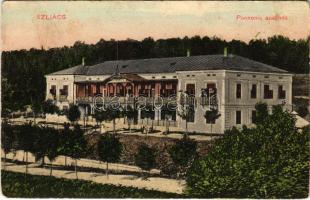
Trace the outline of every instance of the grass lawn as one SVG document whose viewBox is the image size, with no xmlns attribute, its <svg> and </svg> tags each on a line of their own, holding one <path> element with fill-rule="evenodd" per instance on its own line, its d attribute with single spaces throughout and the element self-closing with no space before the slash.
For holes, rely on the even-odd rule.
<svg viewBox="0 0 310 200">
<path fill-rule="evenodd" d="M 132 187 L 128 187 L 118 186 L 103 184 L 94 183 L 90 181 L 79 180 L 75 180 L 59 178 L 44 176 L 33 175 L 29 175 L 25 178 L 24 173 L 19 173 L 4 171 L 2 169 L 1 173 L 2 191 L 5 196 L 10 197 L 22 197 L 27 198 L 40 197 L 75 198 L 143 198 L 182 198 L 183 196 L 178 194 L 161 192 L 152 190 L 140 189 Z"/>
</svg>

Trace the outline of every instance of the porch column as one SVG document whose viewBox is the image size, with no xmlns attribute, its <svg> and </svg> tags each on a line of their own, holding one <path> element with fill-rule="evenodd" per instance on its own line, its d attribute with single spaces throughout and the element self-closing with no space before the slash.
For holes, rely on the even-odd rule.
<svg viewBox="0 0 310 200">
<path fill-rule="evenodd" d="M 154 110 L 155 114 L 154 118 L 155 122 L 157 120 L 161 120 L 161 109 L 159 108 L 155 108 Z"/>
<path fill-rule="evenodd" d="M 140 122 L 141 118 L 141 109 L 139 107 L 138 112 L 138 124 Z"/>
</svg>

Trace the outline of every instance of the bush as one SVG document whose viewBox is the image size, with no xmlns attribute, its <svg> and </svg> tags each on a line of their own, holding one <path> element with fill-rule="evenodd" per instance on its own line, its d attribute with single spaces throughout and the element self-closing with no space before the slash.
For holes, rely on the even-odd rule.
<svg viewBox="0 0 310 200">
<path fill-rule="evenodd" d="M 196 155 L 197 144 L 198 143 L 193 140 L 192 140 L 185 134 L 182 139 L 176 142 L 175 145 L 170 148 L 169 152 L 170 156 L 172 159 L 174 164 L 178 167 L 178 171 L 180 174 L 181 175 L 185 173 L 188 168 L 189 167 L 190 167 L 193 160 Z"/>
<path fill-rule="evenodd" d="M 215 141 L 207 156 L 200 160 L 196 160 L 189 171 L 186 178 L 187 184 L 186 192 L 192 197 L 225 198 L 304 198 L 308 196 L 309 180 L 309 131 L 298 131 L 295 127 L 295 119 L 289 112 L 283 112 L 281 107 L 277 106 L 273 110 L 273 114 L 265 116 L 265 120 L 258 120 L 256 128 L 249 129 L 245 127 L 240 131 L 235 128 L 225 133 L 224 137 Z"/>
<path fill-rule="evenodd" d="M 60 178 L 41 176 L 33 175 L 28 175 L 26 180 L 22 174 L 13 172 L 1 171 L 2 183 L 2 190 L 3 194 L 7 197 L 28 198 L 182 198 L 182 195 L 171 193 L 161 192 L 152 190 L 138 189 L 133 187 L 113 186 L 115 185 L 100 184 L 88 181 L 77 180 L 73 180 Z"/>
<path fill-rule="evenodd" d="M 155 153 L 154 149 L 153 149 L 149 147 L 145 144 L 143 144 L 139 146 L 137 154 L 135 156 L 135 164 L 141 168 L 142 170 L 146 170 L 148 171 L 155 167 L 156 163 L 155 158 Z"/>
</svg>

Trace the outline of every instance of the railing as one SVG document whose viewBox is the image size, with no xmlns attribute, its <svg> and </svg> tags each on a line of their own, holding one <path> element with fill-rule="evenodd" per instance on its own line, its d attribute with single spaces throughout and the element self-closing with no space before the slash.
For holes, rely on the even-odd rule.
<svg viewBox="0 0 310 200">
<path fill-rule="evenodd" d="M 64 102 L 68 101 L 67 96 L 68 95 L 59 95 L 59 100 L 60 102 Z"/>
<path fill-rule="evenodd" d="M 173 120 L 154 120 L 148 119 L 150 120 L 144 119 L 140 119 L 138 122 L 139 125 L 158 126 L 164 126 L 168 125 L 170 127 L 177 127 L 177 122 Z"/>
<path fill-rule="evenodd" d="M 207 106 L 217 106 L 219 102 L 217 96 L 213 96 L 211 97 L 187 97 L 177 100 L 176 97 L 77 97 L 76 101 L 77 103 L 86 104 L 92 104 L 90 103 L 99 104 L 114 104 L 127 105 L 140 104 L 146 105 L 151 104 L 156 106 L 157 105 L 165 105 L 169 103 L 171 106 L 174 104 L 178 103 L 182 105 L 193 105 L 198 106 L 196 105 Z"/>
<path fill-rule="evenodd" d="M 76 102 L 79 103 L 87 103 L 106 104 L 111 104 L 115 103 L 126 104 L 136 104 L 134 103 L 141 104 L 153 104 L 157 105 L 162 104 L 172 103 L 176 102 L 176 98 L 170 97 L 125 97 L 77 97 Z"/>
</svg>

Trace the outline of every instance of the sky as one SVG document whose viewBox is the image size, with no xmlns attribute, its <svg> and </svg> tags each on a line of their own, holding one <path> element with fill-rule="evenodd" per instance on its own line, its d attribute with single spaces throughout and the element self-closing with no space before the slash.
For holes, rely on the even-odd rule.
<svg viewBox="0 0 310 200">
<path fill-rule="evenodd" d="M 89 44 L 95 43 L 102 39 L 108 40 L 112 39 L 121 40 L 129 38 L 139 40 L 150 37 L 155 39 L 201 35 L 211 37 L 215 36 L 229 41 L 235 39 L 247 42 L 254 38 L 258 39 L 276 35 L 283 35 L 293 39 L 306 39 L 310 34 L 310 5 L 306 2 L 244 2 L 240 1 L 218 2 L 211 1 L 203 2 L 192 2 L 188 1 L 178 2 L 124 2 L 72 1 L 41 1 L 27 2 L 15 1 L 7 1 L 2 3 L 1 29 L 2 33 L 2 50 L 14 50 L 36 48 L 42 47 L 46 49 L 54 47 L 71 46 L 76 41 L 82 41 Z M 266 17 L 276 16 L 281 16 L 281 20 L 266 20 Z M 55 15 L 57 19 L 49 19 Z"/>
</svg>

